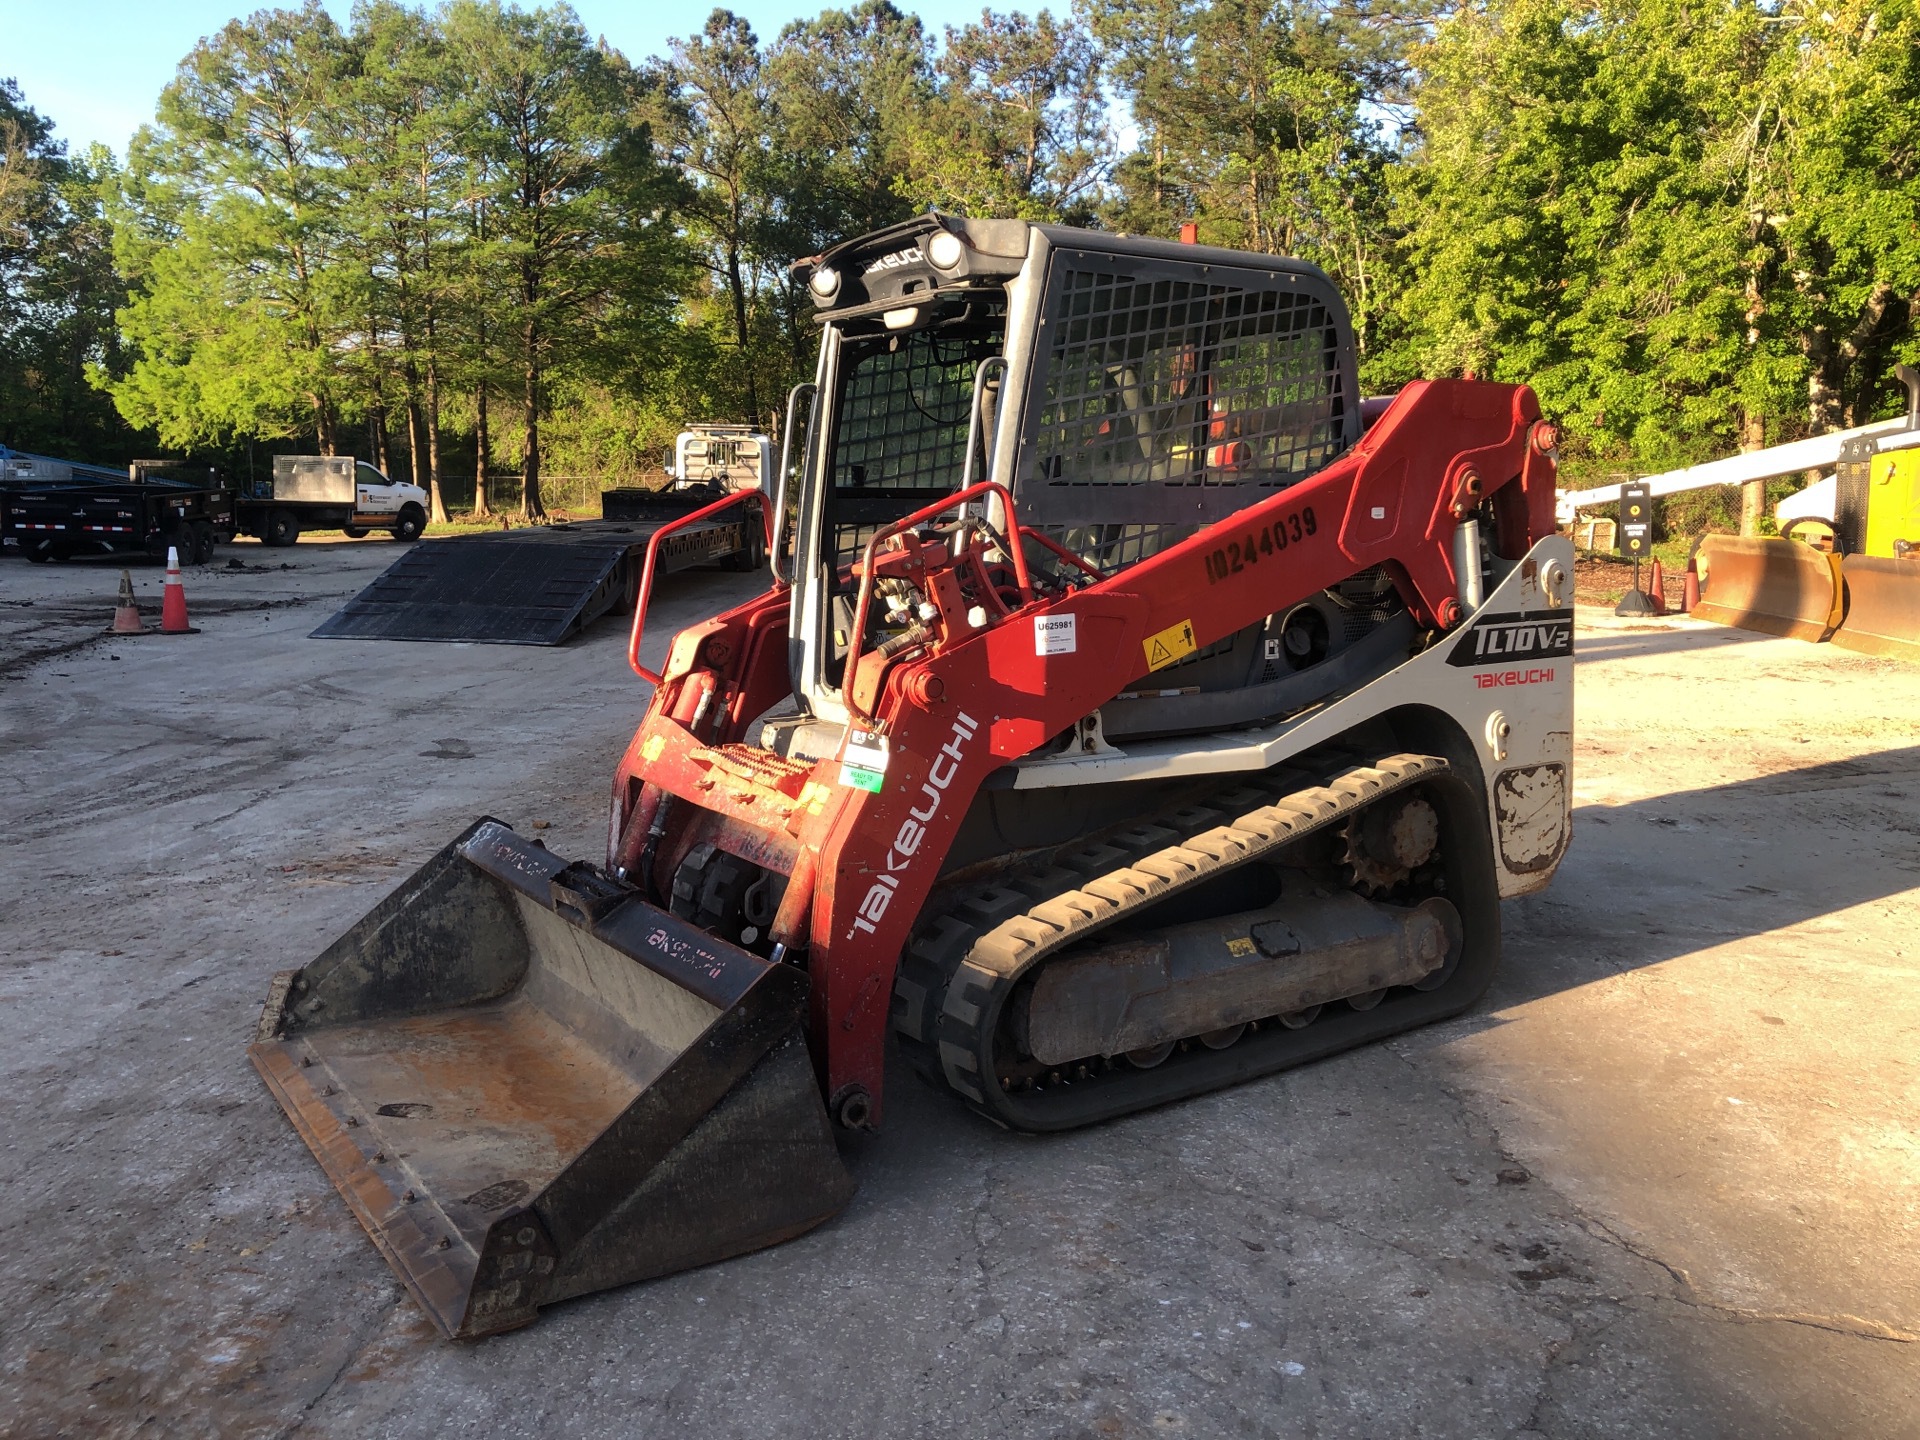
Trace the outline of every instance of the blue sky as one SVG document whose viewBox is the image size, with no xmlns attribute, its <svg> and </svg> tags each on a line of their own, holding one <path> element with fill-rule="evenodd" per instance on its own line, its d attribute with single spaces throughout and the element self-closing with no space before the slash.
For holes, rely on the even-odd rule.
<svg viewBox="0 0 1920 1440">
<path fill-rule="evenodd" d="M 98 140 L 123 153 L 129 135 L 152 116 L 159 93 L 194 44 L 236 16 L 263 7 L 245 0 L 0 0 L 0 75 L 17 79 L 28 103 L 56 124 L 56 135 L 77 152 Z M 704 0 L 676 4 L 647 0 L 576 0 L 574 7 L 586 28 L 636 60 L 665 52 L 669 38 L 698 30 L 713 6 Z M 763 39 L 771 39 L 786 22 L 829 7 L 788 0 L 741 0 L 729 7 L 746 17 Z M 981 0 L 895 0 L 901 9 L 919 13 L 931 33 L 978 18 Z M 328 0 L 327 8 L 344 23 L 351 11 L 351 0 Z M 1037 10 L 1043 6 L 1000 2 L 995 8 Z M 1051 6 L 1064 13 L 1065 0 Z M 282 0 L 291 9 L 298 0 Z"/>
</svg>

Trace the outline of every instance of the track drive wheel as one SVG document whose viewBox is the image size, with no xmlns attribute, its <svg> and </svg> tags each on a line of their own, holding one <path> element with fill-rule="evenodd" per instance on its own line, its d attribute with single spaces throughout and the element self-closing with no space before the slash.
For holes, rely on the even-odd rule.
<svg viewBox="0 0 1920 1440">
<path fill-rule="evenodd" d="M 1433 756 L 1396 755 L 1356 764 L 1350 757 L 1295 761 L 1304 770 L 1242 779 L 1199 802 L 1069 846 L 1031 867 L 939 902 L 907 948 L 896 989 L 894 1018 L 903 1053 L 924 1073 L 941 1080 L 982 1115 L 1009 1129 L 1065 1130 L 1228 1086 L 1457 1014 L 1483 994 L 1498 963 L 1500 917 L 1493 855 L 1481 796 L 1473 783 Z M 1419 979 L 1255 1017 L 1235 1015 L 1176 1041 L 1058 1064 L 1031 1059 L 1025 1023 L 1036 977 L 1055 954 L 1086 954 L 1109 928 L 1128 940 L 1150 937 L 1164 924 L 1250 916 L 1247 900 L 1232 898 L 1255 878 L 1255 866 L 1311 872 L 1319 883 L 1366 894 L 1349 858 L 1360 845 L 1394 890 L 1390 909 L 1425 908 L 1447 914 L 1444 964 Z"/>
</svg>

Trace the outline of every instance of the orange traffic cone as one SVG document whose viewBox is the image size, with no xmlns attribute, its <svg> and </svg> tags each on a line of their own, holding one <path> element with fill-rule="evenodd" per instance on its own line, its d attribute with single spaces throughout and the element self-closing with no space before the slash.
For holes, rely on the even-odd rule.
<svg viewBox="0 0 1920 1440">
<path fill-rule="evenodd" d="M 1656 558 L 1651 561 L 1649 584 L 1649 589 L 1653 604 L 1653 614 L 1664 615 L 1668 610 L 1665 593 L 1665 579 L 1661 561 Z"/>
<path fill-rule="evenodd" d="M 135 635 L 145 633 L 145 628 L 135 602 L 129 571 L 123 570 L 116 609 L 110 633 L 122 635 Z"/>
<path fill-rule="evenodd" d="M 163 594 L 161 632 L 169 634 L 191 633 L 186 602 L 176 549 L 169 546 L 167 569 Z"/>
<path fill-rule="evenodd" d="M 1684 613 L 1690 613 L 1700 604 L 1700 579 L 1696 561 L 1690 558 L 1683 579 L 1682 603 L 1681 608 Z"/>
</svg>

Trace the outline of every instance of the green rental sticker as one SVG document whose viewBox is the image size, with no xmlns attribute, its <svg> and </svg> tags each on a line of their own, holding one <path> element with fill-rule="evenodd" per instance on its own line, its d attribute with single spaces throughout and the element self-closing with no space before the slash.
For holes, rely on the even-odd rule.
<svg viewBox="0 0 1920 1440">
<path fill-rule="evenodd" d="M 881 792 L 890 756 L 886 736 L 854 728 L 850 729 L 842 756 L 839 778 L 840 784 L 872 793 Z"/>
<path fill-rule="evenodd" d="M 878 793 L 883 789 L 884 777 L 880 772 L 859 768 L 843 763 L 841 767 L 839 780 L 842 785 L 860 789 L 872 793 Z"/>
</svg>

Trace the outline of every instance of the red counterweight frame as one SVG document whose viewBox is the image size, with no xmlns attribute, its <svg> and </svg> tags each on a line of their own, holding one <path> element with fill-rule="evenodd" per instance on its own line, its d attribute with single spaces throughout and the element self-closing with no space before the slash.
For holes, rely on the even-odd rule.
<svg viewBox="0 0 1920 1440">
<path fill-rule="evenodd" d="M 662 898 L 685 855 L 702 842 L 790 878 L 770 934 L 811 976 L 811 1053 L 832 1113 L 880 1122 L 886 1028 L 897 960 L 964 816 L 986 776 L 1070 728 L 1147 672 L 1155 640 L 1201 649 L 1368 567 L 1385 566 L 1417 624 L 1444 631 L 1460 621 L 1453 541 L 1457 523 L 1491 501 L 1499 553 L 1518 556 L 1554 530 L 1554 442 L 1530 388 L 1470 381 L 1432 381 L 1409 384 L 1358 444 L 1329 467 L 1110 577 L 1063 596 L 1028 598 L 974 632 L 949 629 L 892 659 L 876 687 L 869 728 L 887 739 L 889 763 L 879 792 L 840 783 L 839 757 L 801 764 L 745 743 L 748 726 L 791 692 L 787 640 L 789 592 L 782 587 L 680 634 L 613 781 L 609 867 Z M 1057 654 L 1036 643 L 1035 618 L 1074 616 L 1075 649 Z M 998 487 L 975 486 L 889 528 L 897 531 L 992 488 L 1004 499 L 1010 531 L 1019 528 L 1011 497 Z"/>
</svg>

